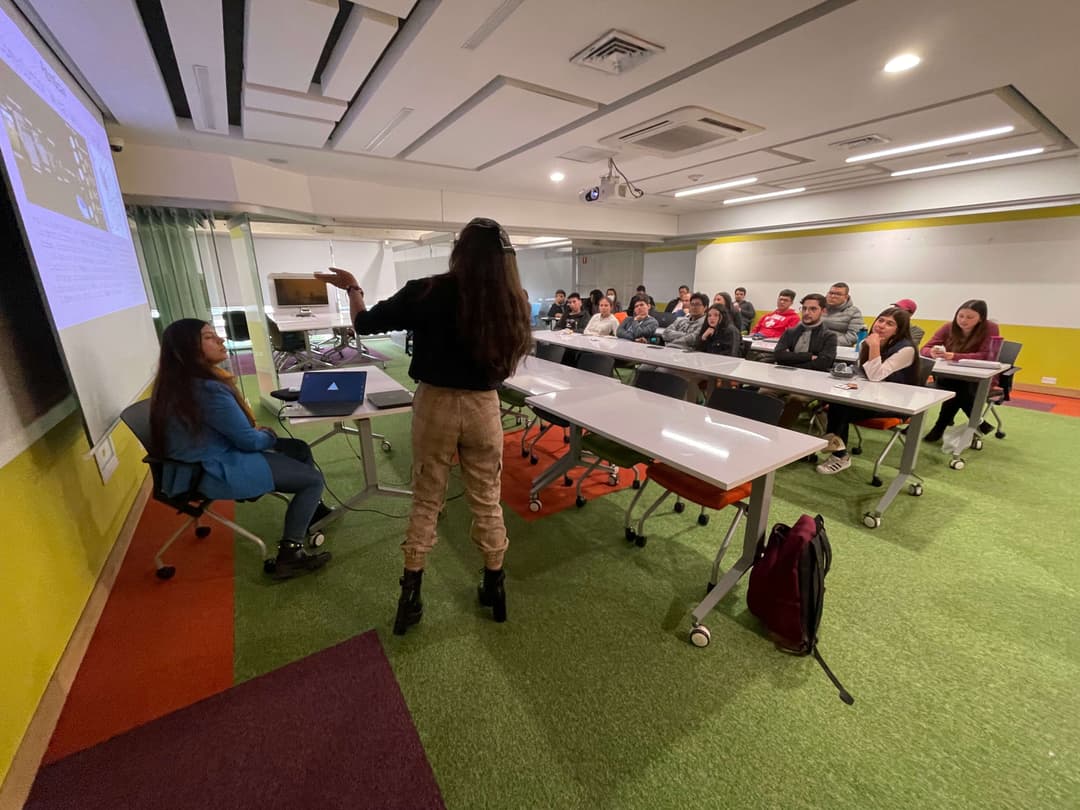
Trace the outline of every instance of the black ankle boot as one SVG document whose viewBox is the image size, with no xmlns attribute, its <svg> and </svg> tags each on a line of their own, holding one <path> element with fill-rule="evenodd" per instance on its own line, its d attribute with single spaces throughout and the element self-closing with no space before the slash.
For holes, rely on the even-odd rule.
<svg viewBox="0 0 1080 810">
<path fill-rule="evenodd" d="M 503 570 L 492 570 L 485 568 L 483 574 L 483 581 L 478 590 L 479 601 L 482 606 L 493 608 L 493 617 L 496 622 L 505 622 L 507 618 L 506 597 L 504 584 L 505 578 Z"/>
<path fill-rule="evenodd" d="M 320 552 L 309 554 L 301 543 L 288 541 L 282 541 L 279 545 L 274 567 L 273 576 L 277 579 L 288 579 L 323 567 L 332 557 L 331 552 Z"/>
<path fill-rule="evenodd" d="M 419 623 L 423 614 L 423 606 L 421 600 L 421 588 L 423 571 L 411 571 L 406 568 L 399 582 L 401 589 L 393 631 L 394 635 L 404 635 L 408 627 Z"/>
</svg>

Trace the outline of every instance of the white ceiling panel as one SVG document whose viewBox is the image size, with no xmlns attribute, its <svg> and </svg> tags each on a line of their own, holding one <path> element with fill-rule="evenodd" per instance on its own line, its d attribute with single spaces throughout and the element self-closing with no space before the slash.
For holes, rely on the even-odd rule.
<svg viewBox="0 0 1080 810">
<path fill-rule="evenodd" d="M 596 107 L 547 95 L 508 81 L 497 86 L 494 91 L 434 137 L 409 154 L 410 160 L 473 168 L 496 156 L 512 149 L 545 132 L 572 121 Z"/>
<path fill-rule="evenodd" d="M 362 6 L 372 9 L 400 18 L 406 18 L 415 5 L 416 0 L 364 0 Z M 355 14 L 361 8 L 356 8 L 351 14 Z"/>
<path fill-rule="evenodd" d="M 251 109 L 243 109 L 243 134 L 245 139 L 310 147 L 320 147 L 324 145 L 334 126 L 334 122 Z"/>
<path fill-rule="evenodd" d="M 222 9 L 221 0 L 161 0 L 161 6 L 164 13 L 178 68 L 194 126 L 197 130 L 225 134 L 229 132 Z"/>
<path fill-rule="evenodd" d="M 794 162 L 791 158 L 764 151 L 759 151 L 727 159 L 689 167 L 634 182 L 645 191 L 651 193 L 668 193 L 697 185 L 706 185 L 762 173 L 769 170 L 789 166 Z M 690 175 L 702 175 L 696 181 L 690 179 Z"/>
<path fill-rule="evenodd" d="M 244 66 L 245 80 L 252 83 L 300 92 L 307 91 L 338 11 L 337 0 L 247 0 L 244 51 Z"/>
<path fill-rule="evenodd" d="M 258 85 L 245 84 L 242 93 L 242 103 L 245 108 L 257 109 L 337 122 L 348 108 L 345 102 L 328 99 L 312 94 L 297 93 Z"/>
<path fill-rule="evenodd" d="M 332 54 L 321 75 L 321 89 L 324 96 L 345 101 L 351 100 L 390 41 L 397 31 L 398 20 L 395 16 L 357 6 L 352 9 Z"/>
</svg>

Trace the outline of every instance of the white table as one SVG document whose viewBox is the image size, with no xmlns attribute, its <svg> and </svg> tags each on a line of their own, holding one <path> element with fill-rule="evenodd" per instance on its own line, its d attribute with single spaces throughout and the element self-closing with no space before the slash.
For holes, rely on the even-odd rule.
<svg viewBox="0 0 1080 810">
<path fill-rule="evenodd" d="M 950 378 L 976 383 L 976 391 L 968 425 L 970 432 L 970 447 L 975 450 L 982 450 L 983 442 L 978 429 L 982 421 L 982 415 L 993 378 L 1010 367 L 1006 364 L 996 363 L 991 367 L 969 365 L 959 362 L 940 359 L 935 361 L 933 372 L 934 378 Z M 951 469 L 958 470 L 963 469 L 965 461 L 960 453 L 953 455 L 949 465 Z"/>
<path fill-rule="evenodd" d="M 298 316 L 297 311 L 292 308 L 275 310 L 267 313 L 267 317 L 274 323 L 281 332 L 301 332 L 305 333 L 318 332 L 330 332 L 336 329 L 352 329 L 353 322 L 349 313 L 331 312 L 320 312 L 304 317 Z M 356 344 L 357 357 L 351 361 L 348 365 L 372 363 L 378 364 L 381 368 L 385 368 L 385 362 L 370 354 L 358 340 Z M 345 343 L 339 344 L 339 348 L 343 347 Z"/>
<path fill-rule="evenodd" d="M 744 336 L 743 341 L 752 350 L 771 354 L 775 352 L 776 346 L 778 341 L 774 339 L 765 339 L 753 340 L 748 336 Z M 856 362 L 858 357 L 858 351 L 855 347 L 847 346 L 837 346 L 836 360 L 852 363 Z"/>
<path fill-rule="evenodd" d="M 707 614 L 726 595 L 753 564 L 758 542 L 766 536 L 775 470 L 826 447 L 822 439 L 624 385 L 618 389 L 595 387 L 589 390 L 559 391 L 527 398 L 528 404 L 559 416 L 572 424 L 571 443 L 580 446 L 582 428 L 602 435 L 718 487 L 729 489 L 751 481 L 752 488 L 741 556 L 691 614 L 695 630 Z"/>
<path fill-rule="evenodd" d="M 379 483 L 375 458 L 374 435 L 371 423 L 373 417 L 411 412 L 411 405 L 390 408 L 378 409 L 366 400 L 349 415 L 324 417 L 290 416 L 291 405 L 286 405 L 283 414 L 293 424 L 301 425 L 330 423 L 332 427 L 328 432 L 311 443 L 313 447 L 339 433 L 352 433 L 358 435 L 364 476 L 364 487 L 311 528 L 318 529 L 339 518 L 348 510 L 378 494 L 411 498 L 412 491 L 386 486 Z M 366 394 L 388 391 L 403 391 L 407 389 L 380 369 L 371 367 L 362 370 L 347 370 L 292 372 L 280 375 L 280 382 L 283 387 L 300 387 L 304 374 L 335 373 L 348 373 L 367 374 Z M 384 438 L 382 448 L 388 453 L 392 446 Z M 346 426 L 347 421 L 354 421 L 355 427 Z"/>
<path fill-rule="evenodd" d="M 880 412 L 898 414 L 911 419 L 898 472 L 874 509 L 864 515 L 864 523 L 869 529 L 880 526 L 882 516 L 901 489 L 914 474 L 925 413 L 931 407 L 953 397 L 953 391 L 888 382 L 873 382 L 857 377 L 850 380 L 840 380 L 824 372 L 789 367 L 751 361 L 742 361 L 735 366 L 718 373 L 722 378 L 738 382 L 806 396 L 815 399 L 846 404 Z M 856 383 L 857 389 L 836 388 L 848 382 Z M 912 494 L 921 494 L 921 486 L 912 484 Z"/>
</svg>

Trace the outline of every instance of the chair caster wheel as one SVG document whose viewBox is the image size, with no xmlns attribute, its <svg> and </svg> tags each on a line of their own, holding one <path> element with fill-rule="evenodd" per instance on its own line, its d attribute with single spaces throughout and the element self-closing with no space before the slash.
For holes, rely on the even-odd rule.
<svg viewBox="0 0 1080 810">
<path fill-rule="evenodd" d="M 564 475 L 563 482 L 564 487 L 569 487 L 573 485 L 573 479 L 568 475 Z"/>
<path fill-rule="evenodd" d="M 640 535 L 636 535 L 634 539 L 635 545 L 639 548 L 645 547 L 647 540 L 646 536 Z"/>
<path fill-rule="evenodd" d="M 542 503 L 540 499 L 536 498 L 532 498 L 529 502 L 529 510 L 535 513 L 540 511 L 542 507 Z"/>
<path fill-rule="evenodd" d="M 607 483 L 609 487 L 613 487 L 618 486 L 619 482 L 619 478 L 617 474 L 609 475 Z"/>
<path fill-rule="evenodd" d="M 881 523 L 881 517 L 867 512 L 863 517 L 863 522 L 865 527 L 872 529 L 880 527 Z"/>
<path fill-rule="evenodd" d="M 539 460 L 538 457 L 534 456 L 530 456 L 529 461 L 531 465 L 537 465 Z"/>
<path fill-rule="evenodd" d="M 702 526 L 706 526 L 709 522 L 710 516 L 706 514 L 699 514 L 697 521 L 698 525 Z"/>
<path fill-rule="evenodd" d="M 871 480 L 871 485 L 875 487 L 880 487 L 884 484 L 881 478 L 875 475 Z"/>
<path fill-rule="evenodd" d="M 696 625 L 690 632 L 689 640 L 695 646 L 701 648 L 709 646 L 711 638 L 711 634 L 707 627 L 703 625 Z"/>
<path fill-rule="evenodd" d="M 524 458 L 528 458 L 530 453 L 526 450 L 522 450 L 524 451 L 521 451 L 521 457 Z"/>
<path fill-rule="evenodd" d="M 961 458 L 955 458 L 949 461 L 949 465 L 950 469 L 957 470 L 962 470 L 965 466 L 965 461 Z"/>
<path fill-rule="evenodd" d="M 910 484 L 909 487 L 909 493 L 913 496 L 917 497 L 922 496 L 923 492 L 923 486 L 920 484 Z"/>
<path fill-rule="evenodd" d="M 638 479 L 636 477 L 632 483 L 632 488 L 636 490 L 641 488 L 641 481 Z"/>
<path fill-rule="evenodd" d="M 575 505 L 579 508 L 583 507 L 586 503 L 586 499 L 581 496 L 577 496 L 575 500 Z"/>
<path fill-rule="evenodd" d="M 857 446 L 849 449 L 849 452 L 853 455 L 862 455 L 862 446 Z"/>
<path fill-rule="evenodd" d="M 207 537 L 211 532 L 211 527 L 207 526 L 197 526 L 194 533 L 197 538 L 202 539 Z"/>
<path fill-rule="evenodd" d="M 627 542 L 634 542 L 637 536 L 635 530 L 629 527 L 624 527 L 624 535 Z"/>
<path fill-rule="evenodd" d="M 276 572 L 276 561 L 272 558 L 264 560 L 263 565 L 263 569 L 264 573 L 268 574 L 272 574 Z"/>
<path fill-rule="evenodd" d="M 392 449 L 392 445 L 389 441 L 385 440 L 381 444 L 381 449 L 385 452 L 390 452 Z"/>
<path fill-rule="evenodd" d="M 682 501 L 677 501 L 673 507 L 673 511 L 678 514 L 683 513 L 685 509 L 685 505 Z"/>
<path fill-rule="evenodd" d="M 163 566 L 155 571 L 155 575 L 162 580 L 170 580 L 174 575 L 176 570 L 174 566 Z"/>
<path fill-rule="evenodd" d="M 996 431 L 994 435 L 995 435 L 995 437 L 999 439 L 1003 439 L 1006 437 L 1006 433 L 1002 431 Z"/>
<path fill-rule="evenodd" d="M 319 548 L 325 543 L 325 536 L 322 531 L 317 531 L 308 537 L 307 542 L 308 545 L 313 548 Z"/>
<path fill-rule="evenodd" d="M 971 446 L 973 450 L 977 451 L 981 451 L 983 448 L 983 440 L 977 437 L 973 439 Z"/>
</svg>

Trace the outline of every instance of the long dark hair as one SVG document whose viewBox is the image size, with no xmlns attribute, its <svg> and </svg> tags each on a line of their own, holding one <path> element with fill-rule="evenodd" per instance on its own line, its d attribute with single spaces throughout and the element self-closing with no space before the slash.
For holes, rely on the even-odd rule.
<svg viewBox="0 0 1080 810">
<path fill-rule="evenodd" d="M 601 299 L 605 297 L 603 292 L 599 289 L 592 289 L 589 294 L 589 310 L 590 316 L 599 313 L 599 303 Z"/>
<path fill-rule="evenodd" d="M 457 330 L 464 344 L 470 348 L 474 361 L 491 370 L 493 378 L 501 381 L 513 374 L 519 362 L 529 351 L 532 341 L 530 328 L 531 310 L 524 296 L 513 248 L 503 229 L 494 220 L 473 220 L 461 231 L 450 256 L 449 273 L 458 283 L 458 314 Z"/>
<path fill-rule="evenodd" d="M 889 307 L 882 311 L 876 318 L 889 317 L 895 321 L 897 328 L 895 333 L 880 346 L 880 352 L 883 358 L 893 346 L 904 340 L 911 342 L 910 325 L 910 314 L 905 310 L 898 307 Z M 859 352 L 860 363 L 865 363 L 869 357 L 869 350 L 864 340 Z"/>
<path fill-rule="evenodd" d="M 968 353 L 976 351 L 982 344 L 986 338 L 987 328 L 988 308 L 985 300 L 971 299 L 960 305 L 954 314 L 949 335 L 944 345 L 948 351 L 959 353 Z M 974 327 L 969 335 L 965 337 L 957 322 L 957 314 L 964 309 L 968 309 L 977 313 L 980 317 L 979 323 Z"/>
<path fill-rule="evenodd" d="M 721 296 L 725 302 L 728 313 L 732 323 L 734 323 L 736 318 L 736 313 L 734 307 L 734 302 L 732 296 L 726 292 L 722 291 L 716 294 Z M 741 319 L 741 313 L 740 315 L 740 321 Z"/>
<path fill-rule="evenodd" d="M 717 333 L 728 328 L 733 325 L 734 321 L 732 314 L 729 308 L 723 306 L 718 304 L 712 304 L 706 312 L 706 319 L 704 328 L 708 328 L 708 313 L 714 311 L 718 312 L 720 316 L 716 329 Z"/>
<path fill-rule="evenodd" d="M 151 436 L 153 447 L 149 449 L 154 455 L 164 456 L 167 452 L 165 437 L 167 423 L 175 418 L 196 435 L 200 430 L 201 414 L 193 383 L 197 379 L 217 379 L 202 350 L 202 329 L 208 324 L 200 319 L 186 318 L 171 323 L 162 334 L 157 376 L 154 382 L 151 403 Z"/>
</svg>

